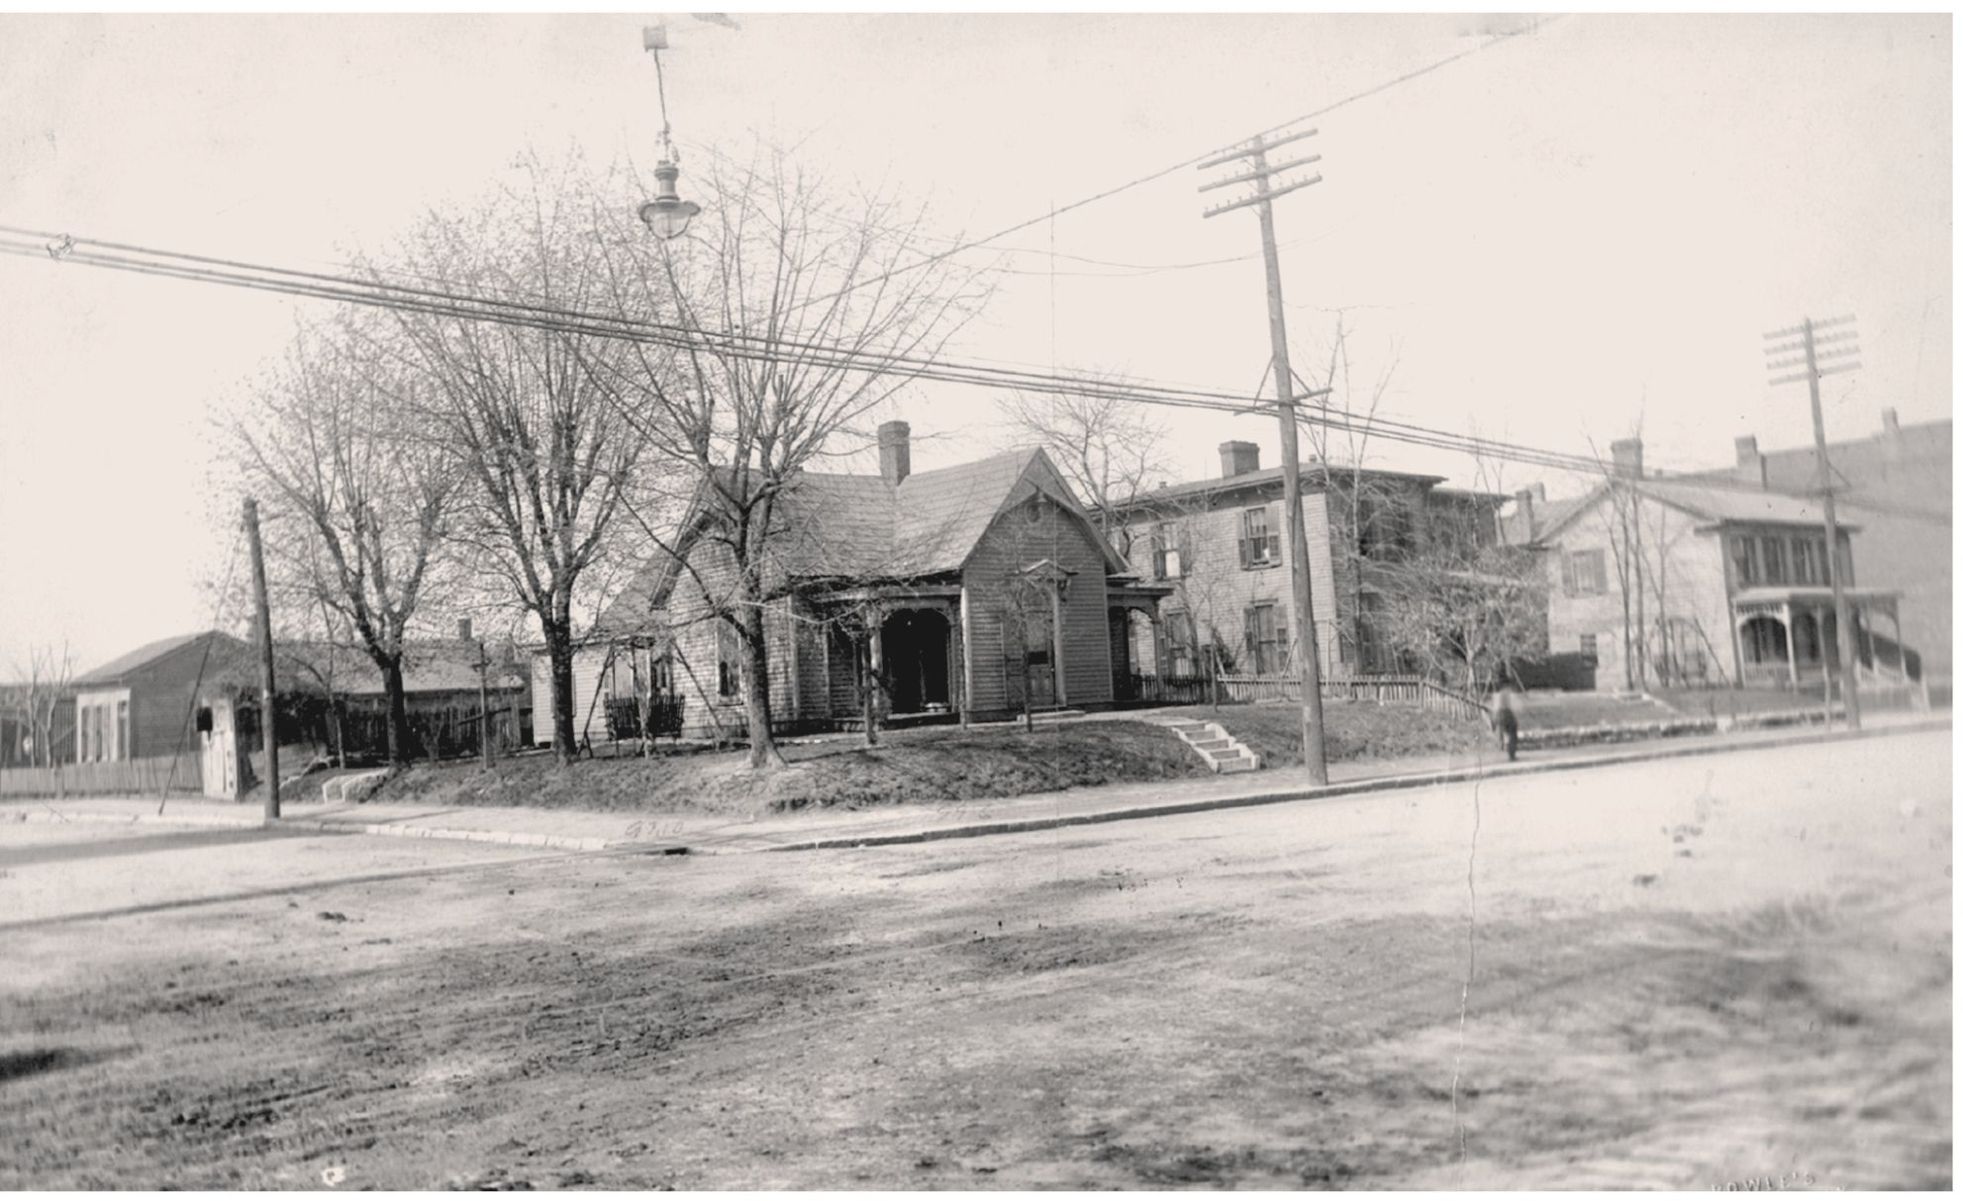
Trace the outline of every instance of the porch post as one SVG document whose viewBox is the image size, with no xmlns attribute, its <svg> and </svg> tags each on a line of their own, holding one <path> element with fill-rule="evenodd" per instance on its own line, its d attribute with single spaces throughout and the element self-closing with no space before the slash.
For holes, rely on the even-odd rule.
<svg viewBox="0 0 1963 1201">
<path fill-rule="evenodd" d="M 960 697 L 962 720 L 965 725 L 969 720 L 973 705 L 973 673 L 970 598 L 969 589 L 965 581 L 961 585 L 959 604 L 959 628 L 961 661 L 960 684 L 961 688 Z"/>
<path fill-rule="evenodd" d="M 868 634 L 868 678 L 865 684 L 872 694 L 871 708 L 874 718 L 885 717 L 887 700 L 881 681 L 883 677 L 883 628 L 886 617 L 885 608 L 876 606 L 871 610 Z"/>
<path fill-rule="evenodd" d="M 1781 605 L 1784 624 L 1784 633 L 1789 669 L 1789 676 L 1793 687 L 1796 692 L 1799 686 L 1799 676 L 1797 668 L 1797 645 L 1792 613 L 1792 605 L 1789 600 Z"/>
<path fill-rule="evenodd" d="M 1068 701 L 1065 680 L 1066 674 L 1063 659 L 1064 644 L 1063 611 L 1061 595 L 1061 581 L 1052 584 L 1051 602 L 1053 621 L 1052 638 L 1053 686 L 1056 704 L 1060 707 L 1067 707 Z"/>
<path fill-rule="evenodd" d="M 964 624 L 961 612 L 948 612 L 944 607 L 943 616 L 950 628 L 949 645 L 946 653 L 950 684 L 948 691 L 948 700 L 963 726 L 967 726 L 969 720 L 965 698 L 965 663 L 966 657 Z"/>
</svg>

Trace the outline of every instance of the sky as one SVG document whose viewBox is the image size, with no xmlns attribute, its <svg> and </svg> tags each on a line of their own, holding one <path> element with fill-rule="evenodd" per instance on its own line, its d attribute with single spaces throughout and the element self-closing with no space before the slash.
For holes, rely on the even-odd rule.
<svg viewBox="0 0 1963 1201">
<path fill-rule="evenodd" d="M 1952 30 L 1949 16 L 1565 16 L 1497 41 L 1471 16 L 834 16 L 737 13 L 735 29 L 685 16 L 0 16 L 0 223 L 308 268 L 331 267 L 402 232 L 423 213 L 476 199 L 526 150 L 652 160 L 660 121 L 641 25 L 667 24 L 666 85 L 687 194 L 690 163 L 765 139 L 845 188 L 877 185 L 928 205 L 945 246 L 1042 218 L 958 260 L 1002 271 L 988 308 L 949 346 L 948 355 L 1252 392 L 1270 359 L 1266 299 L 1254 213 L 1200 214 L 1232 191 L 1197 192 L 1211 174 L 1187 167 L 1053 218 L 1048 213 L 1375 88 L 1306 124 L 1323 181 L 1275 204 L 1289 341 L 1297 373 L 1319 381 L 1340 318 L 1360 401 L 1381 381 L 1383 415 L 1583 455 L 1640 430 L 1650 465 L 1677 470 L 1728 465 L 1740 434 L 1777 449 L 1811 439 L 1804 386 L 1768 386 L 1760 335 L 1810 316 L 1858 315 L 1863 369 L 1824 384 L 1829 437 L 1872 434 L 1888 406 L 1906 423 L 1949 418 L 1952 369 Z M 211 583 L 238 565 L 236 505 L 213 458 L 212 405 L 236 402 L 288 338 L 305 302 L 34 260 L 0 257 L 0 514 L 12 543 L 0 581 L 0 678 L 14 674 L 34 645 L 68 645 L 82 670 L 147 640 L 241 619 L 216 609 Z M 1005 438 L 990 392 L 934 384 L 892 402 L 914 428 L 916 470 L 986 454 Z M 1246 438 L 1277 462 L 1273 420 L 1164 410 L 1169 465 L 1181 480 L 1218 475 L 1217 443 Z M 1369 464 L 1572 495 L 1583 481 L 1375 441 Z"/>
</svg>

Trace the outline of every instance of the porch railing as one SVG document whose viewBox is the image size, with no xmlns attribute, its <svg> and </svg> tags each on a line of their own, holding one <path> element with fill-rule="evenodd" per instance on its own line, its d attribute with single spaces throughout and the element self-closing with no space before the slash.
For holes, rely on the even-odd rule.
<svg viewBox="0 0 1963 1201">
<path fill-rule="evenodd" d="M 1164 676 L 1133 673 L 1117 678 L 1117 700 L 1121 703 L 1165 705 L 1185 705 L 1206 703 L 1210 698 L 1207 680 L 1201 676 Z"/>
</svg>

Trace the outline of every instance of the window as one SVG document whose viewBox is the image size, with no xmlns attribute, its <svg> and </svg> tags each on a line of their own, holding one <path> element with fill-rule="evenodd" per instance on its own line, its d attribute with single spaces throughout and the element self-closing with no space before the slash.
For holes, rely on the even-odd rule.
<svg viewBox="0 0 1963 1201">
<path fill-rule="evenodd" d="M 1785 559 L 1785 539 L 1780 536 L 1764 536 L 1759 539 L 1760 580 L 1767 585 L 1780 585 L 1788 582 Z"/>
<path fill-rule="evenodd" d="M 1793 583 L 1803 585 L 1816 585 L 1824 582 L 1824 541 L 1795 536 L 1791 543 L 1791 577 Z"/>
<path fill-rule="evenodd" d="M 1287 649 L 1278 615 L 1278 608 L 1273 602 L 1250 605 L 1244 612 L 1244 644 L 1249 666 L 1256 675 L 1276 674 L 1287 670 Z"/>
<path fill-rule="evenodd" d="M 115 732 L 114 758 L 126 760 L 130 758 L 129 700 L 117 700 L 115 712 L 116 727 Z"/>
<path fill-rule="evenodd" d="M 1395 498 L 1379 499 L 1366 496 L 1358 498 L 1356 513 L 1356 543 L 1358 556 L 1380 560 L 1393 558 L 1410 549 L 1411 532 L 1405 508 Z"/>
<path fill-rule="evenodd" d="M 1270 566 L 1279 562 L 1279 536 L 1269 530 L 1268 509 L 1264 507 L 1246 509 L 1243 514 L 1240 554 L 1243 569 Z"/>
<path fill-rule="evenodd" d="M 1592 658 L 1597 657 L 1597 635 L 1592 633 L 1579 635 L 1579 652 Z"/>
<path fill-rule="evenodd" d="M 1735 535 L 1731 539 L 1731 557 L 1734 585 L 1741 587 L 1749 587 L 1759 583 L 1759 578 L 1755 540 L 1749 536 Z"/>
<path fill-rule="evenodd" d="M 1604 552 L 1600 548 L 1567 553 L 1562 562 L 1564 592 L 1570 596 L 1584 596 L 1601 595 L 1607 591 L 1606 561 Z"/>
<path fill-rule="evenodd" d="M 718 619 L 717 627 L 718 693 L 721 698 L 735 698 L 742 695 L 742 657 L 741 636 L 733 625 L 726 619 Z"/>
<path fill-rule="evenodd" d="M 1178 546 L 1177 529 L 1172 523 L 1164 522 L 1155 526 L 1151 541 L 1153 565 L 1153 578 L 1160 581 L 1182 578 L 1183 570 L 1182 557 Z"/>
<path fill-rule="evenodd" d="M 1174 612 L 1166 616 L 1167 652 L 1171 676 L 1189 678 L 1199 674 L 1197 643 L 1192 615 L 1185 612 Z"/>
</svg>

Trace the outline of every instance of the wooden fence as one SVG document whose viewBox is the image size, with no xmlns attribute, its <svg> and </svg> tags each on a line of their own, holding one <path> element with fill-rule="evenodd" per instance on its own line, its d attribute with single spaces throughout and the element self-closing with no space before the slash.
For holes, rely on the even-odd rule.
<svg viewBox="0 0 1963 1201">
<path fill-rule="evenodd" d="M 103 762 L 70 763 L 49 767 L 0 768 L 0 797 L 31 797 L 72 795 L 156 795 L 165 791 L 198 793 L 202 790 L 201 756 L 194 751 L 178 755 Z"/>
<path fill-rule="evenodd" d="M 1423 677 L 1411 675 L 1378 675 L 1327 678 L 1320 681 L 1323 698 L 1390 704 L 1411 705 L 1468 719 L 1483 717 L 1485 709 L 1478 701 L 1450 691 Z M 1223 702 L 1299 701 L 1301 694 L 1300 678 L 1295 676 L 1223 674 L 1217 678 Z"/>
</svg>

